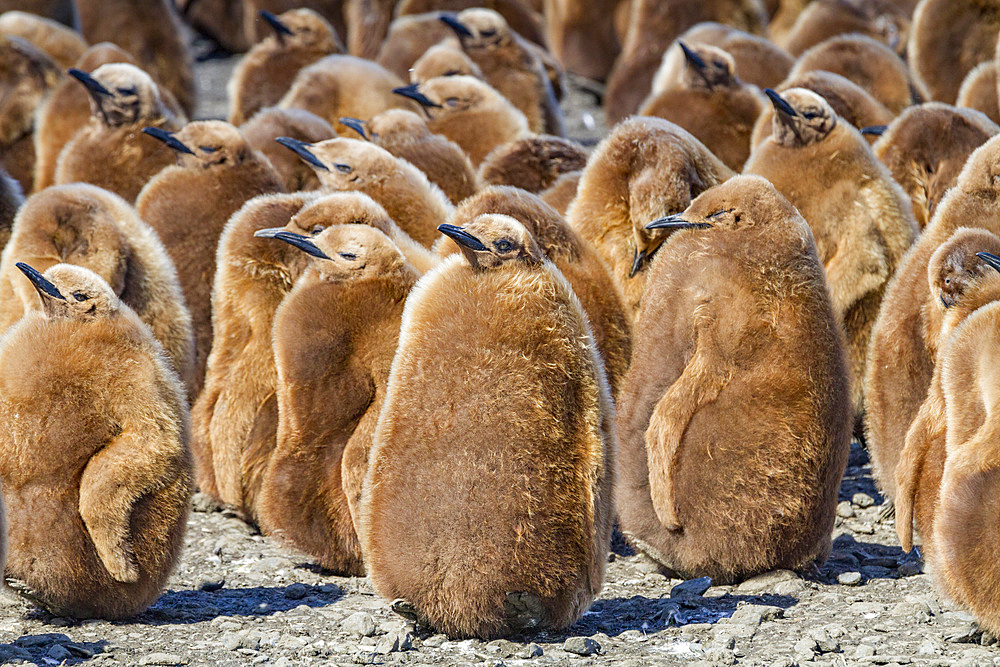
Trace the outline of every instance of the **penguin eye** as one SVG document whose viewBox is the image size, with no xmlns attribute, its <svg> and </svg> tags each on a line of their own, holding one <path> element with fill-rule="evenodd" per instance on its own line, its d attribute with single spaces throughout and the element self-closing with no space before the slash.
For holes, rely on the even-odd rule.
<svg viewBox="0 0 1000 667">
<path fill-rule="evenodd" d="M 946 277 L 944 281 L 945 285 L 950 285 L 951 283 L 951 279 Z"/>
<path fill-rule="evenodd" d="M 218 147 L 206 146 L 199 146 L 200 149 L 206 152 L 212 153 L 218 151 L 219 149 Z"/>
<path fill-rule="evenodd" d="M 323 231 L 324 231 L 325 227 L 322 225 L 314 225 L 310 231 L 311 236 L 312 235 L 317 235 Z"/>
<path fill-rule="evenodd" d="M 357 258 L 356 254 L 350 253 L 346 253 L 340 252 L 342 253 L 338 253 L 341 257 L 347 260 L 352 261 L 356 260 Z"/>
<path fill-rule="evenodd" d="M 450 97 L 452 98 L 447 98 L 445 101 L 446 105 L 450 107 L 454 107 L 458 106 L 459 102 L 459 99 L 455 97 Z"/>
<path fill-rule="evenodd" d="M 494 247 L 500 252 L 505 253 L 511 251 L 513 248 L 513 244 L 509 240 L 505 239 L 501 239 L 494 242 Z"/>
<path fill-rule="evenodd" d="M 121 87 L 117 88 L 117 92 L 123 95 L 136 95 L 137 91 L 136 87 Z"/>
<path fill-rule="evenodd" d="M 725 63 L 721 61 L 717 60 L 713 60 L 713 65 L 719 68 L 723 68 L 725 67 Z"/>
<path fill-rule="evenodd" d="M 706 219 L 715 219 L 727 213 L 731 213 L 734 209 L 723 209 L 725 210 L 720 210 L 713 213 L 707 216 L 706 215 Z"/>
<path fill-rule="evenodd" d="M 88 300 L 89 298 L 87 295 L 81 292 L 73 292 L 72 295 L 76 301 L 80 302 Z"/>
<path fill-rule="evenodd" d="M 444 76 L 456 76 L 461 74 L 462 73 L 458 70 L 454 69 L 450 69 L 443 73 Z"/>
<path fill-rule="evenodd" d="M 816 118 L 820 116 L 820 113 L 812 111 L 806 111 L 802 112 L 803 117 L 810 120 Z"/>
<path fill-rule="evenodd" d="M 339 172 L 344 173 L 349 173 L 353 171 L 353 169 L 350 165 L 342 163 L 335 163 L 335 167 Z"/>
<path fill-rule="evenodd" d="M 479 33 L 483 37 L 491 37 L 495 35 L 497 31 L 493 30 L 484 30 Z"/>
</svg>

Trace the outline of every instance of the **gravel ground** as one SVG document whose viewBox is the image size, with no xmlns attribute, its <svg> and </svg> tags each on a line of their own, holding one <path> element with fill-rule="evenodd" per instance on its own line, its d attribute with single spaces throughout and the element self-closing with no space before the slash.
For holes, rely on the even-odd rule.
<svg viewBox="0 0 1000 667">
<path fill-rule="evenodd" d="M 554 664 L 639 666 L 648 664 L 843 665 L 851 664 L 1000 665 L 1000 652 L 995 639 L 978 631 L 970 615 L 937 596 L 916 554 L 902 554 L 891 519 L 880 519 L 881 501 L 872 484 L 866 453 L 855 443 L 842 487 L 833 551 L 826 565 L 800 576 L 786 570 L 767 574 L 734 586 L 712 586 L 701 580 L 686 582 L 664 578 L 650 562 L 616 539 L 602 595 L 580 621 L 564 633 L 543 633 L 510 641 L 451 641 L 402 621 L 374 592 L 368 580 L 329 576 L 306 557 L 259 535 L 232 514 L 215 509 L 204 497 L 195 496 L 183 559 L 159 602 L 131 622 L 77 621 L 48 615 L 17 598 L 3 598 L 0 619 L 0 663 L 117 665 L 163 665 L 444 664 L 510 665 Z M 603 118 L 592 97 L 574 84 L 567 98 L 567 120 L 571 135 L 592 144 L 603 133 Z M 222 60 L 198 65 L 202 118 L 225 116 L 225 84 L 234 61 Z"/>
</svg>

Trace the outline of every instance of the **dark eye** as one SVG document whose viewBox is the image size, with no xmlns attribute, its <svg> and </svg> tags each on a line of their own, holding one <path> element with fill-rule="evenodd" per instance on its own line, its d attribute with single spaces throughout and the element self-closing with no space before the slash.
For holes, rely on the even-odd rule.
<svg viewBox="0 0 1000 667">
<path fill-rule="evenodd" d="M 820 113 L 812 111 L 806 111 L 802 112 L 803 117 L 810 120 L 816 118 L 820 116 Z"/>
<path fill-rule="evenodd" d="M 310 229 L 310 234 L 315 236 L 324 231 L 325 227 L 322 225 L 315 225 Z"/>
<path fill-rule="evenodd" d="M 72 295 L 76 301 L 80 302 L 88 300 L 89 298 L 87 295 L 81 292 L 73 292 Z"/>
<path fill-rule="evenodd" d="M 725 63 L 721 61 L 717 60 L 715 60 L 714 62 L 713 60 L 713 65 L 719 68 L 723 68 L 725 67 Z"/>
<path fill-rule="evenodd" d="M 720 210 L 713 213 L 707 216 L 706 215 L 706 219 L 714 219 L 731 212 L 734 209 L 729 209 L 725 210 Z"/>
<path fill-rule="evenodd" d="M 946 277 L 944 282 L 946 285 L 950 285 L 951 283 L 951 279 Z"/>
<path fill-rule="evenodd" d="M 493 30 L 484 30 L 480 32 L 480 35 L 484 37 L 491 37 L 495 35 L 497 31 Z"/>
<path fill-rule="evenodd" d="M 137 89 L 134 87 L 117 87 L 117 92 L 123 95 L 134 95 L 137 93 Z"/>
<path fill-rule="evenodd" d="M 338 253 L 341 257 L 347 260 L 352 261 L 356 260 L 357 258 L 356 254 L 350 253 L 346 253 L 340 252 L 342 253 Z"/>
<path fill-rule="evenodd" d="M 344 173 L 349 173 L 353 171 L 353 169 L 350 165 L 342 163 L 335 163 L 335 167 L 339 172 Z"/>
<path fill-rule="evenodd" d="M 443 76 L 454 76 L 462 74 L 463 73 L 458 70 L 454 69 L 450 69 L 445 72 L 444 72 Z"/>
<path fill-rule="evenodd" d="M 219 149 L 218 147 L 206 146 L 199 146 L 200 149 L 206 152 L 212 153 L 218 151 Z"/>
<path fill-rule="evenodd" d="M 494 247 L 500 252 L 506 253 L 512 250 L 514 246 L 509 240 L 505 239 L 501 239 L 494 242 Z"/>
</svg>

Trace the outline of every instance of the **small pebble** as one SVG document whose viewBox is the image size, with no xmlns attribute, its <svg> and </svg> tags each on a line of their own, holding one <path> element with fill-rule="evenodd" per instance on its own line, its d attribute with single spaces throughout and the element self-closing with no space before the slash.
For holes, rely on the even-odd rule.
<svg viewBox="0 0 1000 667">
<path fill-rule="evenodd" d="M 176 654 L 159 652 L 146 655 L 139 659 L 139 665 L 144 666 L 164 666 L 187 665 L 189 661 Z"/>
<path fill-rule="evenodd" d="M 284 594 L 285 598 L 292 600 L 299 600 L 304 598 L 307 594 L 308 590 L 304 584 L 300 583 L 294 583 L 285 588 Z"/>
<path fill-rule="evenodd" d="M 670 592 L 670 598 L 689 596 L 702 596 L 711 586 L 713 580 L 709 577 L 702 577 L 688 580 L 674 586 Z"/>
<path fill-rule="evenodd" d="M 844 518 L 850 518 L 856 516 L 852 505 L 849 501 L 842 501 L 837 504 L 836 511 L 837 516 Z"/>
<path fill-rule="evenodd" d="M 860 584 L 862 580 L 862 576 L 860 572 L 845 572 L 838 575 L 837 580 L 839 584 L 849 586 L 855 586 Z"/>
<path fill-rule="evenodd" d="M 198 589 L 205 592 L 215 592 L 221 590 L 225 585 L 225 578 L 218 578 L 220 579 L 205 580 L 199 584 Z"/>
<path fill-rule="evenodd" d="M 49 648 L 46 654 L 48 657 L 61 663 L 61 662 L 72 659 L 74 656 L 67 648 L 59 644 L 55 644 Z"/>
<path fill-rule="evenodd" d="M 544 652 L 541 646 L 535 643 L 529 643 L 520 654 L 523 658 L 531 659 L 542 656 Z"/>
<path fill-rule="evenodd" d="M 371 614 L 364 612 L 356 612 L 344 620 L 341 624 L 341 630 L 354 635 L 365 637 L 369 637 L 375 634 L 376 628 L 374 619 Z"/>
<path fill-rule="evenodd" d="M 863 509 L 866 508 L 872 507 L 875 503 L 874 499 L 869 495 L 865 493 L 857 493 L 852 496 L 852 504 Z"/>
<path fill-rule="evenodd" d="M 582 656 L 589 656 L 598 653 L 601 649 L 600 644 L 589 637 L 571 637 L 565 641 L 563 648 L 567 652 Z"/>
</svg>

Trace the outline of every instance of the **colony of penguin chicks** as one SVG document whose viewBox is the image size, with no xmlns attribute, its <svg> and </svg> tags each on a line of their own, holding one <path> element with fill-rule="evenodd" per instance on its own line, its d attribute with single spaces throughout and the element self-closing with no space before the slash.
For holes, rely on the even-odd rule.
<svg viewBox="0 0 1000 667">
<path fill-rule="evenodd" d="M 879 488 L 894 504 L 900 543 L 911 550 L 915 529 L 938 588 L 1000 632 L 1000 376 L 1000 138 L 997 69 L 1000 0 L 507 0 L 476 8 L 474 0 L 310 0 L 304 8 L 257 0 L 180 1 L 183 18 L 227 51 L 248 50 L 229 81 L 230 120 L 194 120 L 191 64 L 168 0 L 75 0 L 65 27 L 66 1 L 0 2 L 0 22 L 0 160 L 9 175 L 0 182 L 0 475 L 7 515 L 6 573 L 24 594 L 62 616 L 123 618 L 154 602 L 179 556 L 191 495 L 196 488 L 337 574 L 369 577 L 397 613 L 453 636 L 493 637 L 574 623 L 601 590 L 613 524 L 671 575 L 732 582 L 775 568 L 803 569 L 826 558 L 852 433 L 865 440 Z M 597 80 L 613 130 L 591 151 L 563 136 L 564 69 Z"/>
</svg>

